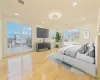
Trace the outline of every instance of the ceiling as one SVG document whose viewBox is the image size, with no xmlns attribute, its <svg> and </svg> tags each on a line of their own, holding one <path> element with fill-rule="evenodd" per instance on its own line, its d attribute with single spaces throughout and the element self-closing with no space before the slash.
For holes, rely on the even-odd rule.
<svg viewBox="0 0 100 80">
<path fill-rule="evenodd" d="M 36 24 L 36 25 L 40 25 L 43 24 L 50 27 L 68 26 L 69 26 L 82 23 L 92 20 L 96 20 L 98 15 L 98 10 L 100 6 L 100 0 L 22 0 L 24 1 L 24 5 L 23 5 L 19 3 L 18 4 L 18 0 L 2 0 L 3 6 L 3 10 L 4 14 L 12 16 L 15 16 L 15 12 L 16 13 L 20 14 L 17 16 L 20 17 L 22 19 L 24 19 L 30 22 L 32 22 Z M 63 15 L 62 16 L 59 20 L 55 21 L 48 19 L 48 15 L 53 11 L 55 12 L 59 12 Z M 77 6 L 73 7 L 73 5 L 71 5 L 75 2 L 79 3 L 78 4 Z M 86 20 L 82 20 L 83 17 Z M 45 23 L 42 23 L 43 22 Z"/>
</svg>

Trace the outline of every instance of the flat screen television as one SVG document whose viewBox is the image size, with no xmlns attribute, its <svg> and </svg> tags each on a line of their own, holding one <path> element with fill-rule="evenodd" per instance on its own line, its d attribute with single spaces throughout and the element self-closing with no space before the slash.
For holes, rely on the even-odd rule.
<svg viewBox="0 0 100 80">
<path fill-rule="evenodd" d="M 48 38 L 49 34 L 49 30 L 47 29 L 41 28 L 37 28 L 37 38 Z"/>
</svg>

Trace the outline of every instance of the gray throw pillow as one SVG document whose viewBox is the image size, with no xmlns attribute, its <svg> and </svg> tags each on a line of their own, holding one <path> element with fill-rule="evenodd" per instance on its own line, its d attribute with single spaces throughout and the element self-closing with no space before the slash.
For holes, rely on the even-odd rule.
<svg viewBox="0 0 100 80">
<path fill-rule="evenodd" d="M 93 47 L 94 49 L 93 50 L 88 52 L 88 56 L 93 57 L 95 57 L 95 47 Z"/>
<path fill-rule="evenodd" d="M 80 48 L 78 52 L 81 54 L 85 54 L 86 53 L 88 48 L 87 47 L 88 43 L 86 44 L 85 44 Z"/>
<path fill-rule="evenodd" d="M 89 51 L 88 56 L 93 57 L 95 57 L 95 52 L 93 51 Z"/>
</svg>

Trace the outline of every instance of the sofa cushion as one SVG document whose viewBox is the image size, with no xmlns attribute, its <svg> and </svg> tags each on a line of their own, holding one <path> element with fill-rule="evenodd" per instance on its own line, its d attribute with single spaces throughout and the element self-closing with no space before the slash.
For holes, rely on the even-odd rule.
<svg viewBox="0 0 100 80">
<path fill-rule="evenodd" d="M 91 57 L 84 54 L 77 53 L 76 58 L 90 63 L 94 64 L 95 60 L 94 61 L 94 57 Z"/>
</svg>

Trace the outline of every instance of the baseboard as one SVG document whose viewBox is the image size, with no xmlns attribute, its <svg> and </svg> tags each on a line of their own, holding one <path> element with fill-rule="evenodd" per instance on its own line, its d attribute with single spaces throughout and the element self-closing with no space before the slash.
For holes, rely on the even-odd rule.
<svg viewBox="0 0 100 80">
<path fill-rule="evenodd" d="M 0 63 L 1 63 L 3 58 L 0 58 Z"/>
<path fill-rule="evenodd" d="M 0 58 L 0 63 L 2 60 L 2 58 Z"/>
</svg>

